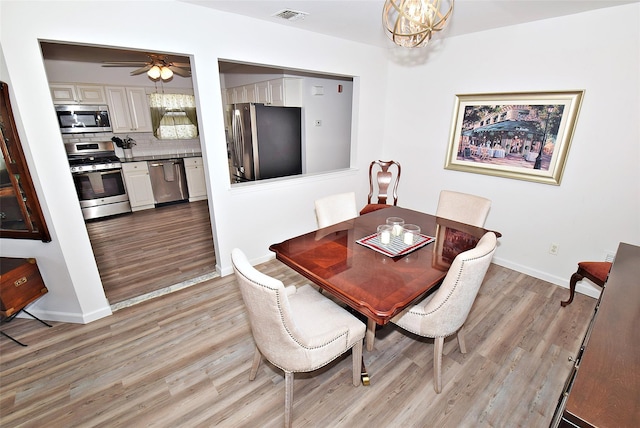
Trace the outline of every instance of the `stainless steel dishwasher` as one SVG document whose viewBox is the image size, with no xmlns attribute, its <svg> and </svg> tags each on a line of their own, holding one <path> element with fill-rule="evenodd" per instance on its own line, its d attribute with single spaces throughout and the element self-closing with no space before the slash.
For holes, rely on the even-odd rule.
<svg viewBox="0 0 640 428">
<path fill-rule="evenodd" d="M 168 159 L 170 160 L 149 161 L 148 164 L 152 188 L 156 205 L 177 202 L 188 201 L 188 193 L 185 176 L 183 159 Z"/>
</svg>

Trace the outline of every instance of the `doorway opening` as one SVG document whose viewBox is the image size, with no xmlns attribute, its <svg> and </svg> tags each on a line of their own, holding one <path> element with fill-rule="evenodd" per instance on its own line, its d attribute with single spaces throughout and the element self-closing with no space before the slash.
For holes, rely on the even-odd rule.
<svg viewBox="0 0 640 428">
<path fill-rule="evenodd" d="M 106 296 L 113 311 L 217 276 L 216 261 L 208 199 L 203 177 L 199 187 L 202 194 L 179 203 L 155 204 L 153 199 L 142 204 L 134 203 L 135 196 L 128 190 L 132 212 L 87 220 L 86 226 Z M 115 153 L 123 165 L 138 163 L 143 167 L 148 161 L 168 158 L 201 159 L 202 153 L 199 137 L 190 134 L 184 138 L 158 138 L 154 129 L 154 122 L 148 103 L 150 94 L 169 93 L 193 95 L 193 84 L 190 74 L 190 60 L 188 56 L 168 54 L 175 72 L 171 78 L 153 80 L 147 69 L 148 65 L 138 67 L 142 61 L 165 56 L 159 53 L 41 41 L 42 54 L 54 104 L 66 103 L 87 104 L 80 95 L 64 101 L 56 99 L 54 88 L 69 89 L 68 93 L 79 95 L 83 89 L 92 88 L 92 94 L 104 95 L 104 99 L 91 98 L 91 103 L 108 105 L 112 120 L 112 132 L 62 134 L 64 143 L 77 142 L 114 141 L 131 138 L 135 143 L 131 154 L 116 146 Z M 123 128 L 117 118 L 138 118 L 139 123 L 129 123 Z"/>
</svg>

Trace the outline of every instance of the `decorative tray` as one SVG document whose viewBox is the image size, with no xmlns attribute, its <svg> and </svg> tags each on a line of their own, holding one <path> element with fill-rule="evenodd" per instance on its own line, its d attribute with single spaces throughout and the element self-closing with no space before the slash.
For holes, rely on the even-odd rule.
<svg viewBox="0 0 640 428">
<path fill-rule="evenodd" d="M 389 244 L 382 244 L 377 233 L 375 233 L 357 240 L 356 241 L 357 243 L 390 257 L 395 257 L 408 254 L 436 240 L 434 239 L 436 238 L 421 234 L 420 233 L 418 241 L 410 245 L 405 244 L 401 236 L 393 236 Z"/>
</svg>

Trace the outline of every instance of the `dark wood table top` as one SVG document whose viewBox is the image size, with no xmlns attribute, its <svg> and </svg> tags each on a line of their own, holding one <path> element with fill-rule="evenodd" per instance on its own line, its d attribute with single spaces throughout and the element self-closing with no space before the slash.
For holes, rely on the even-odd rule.
<svg viewBox="0 0 640 428">
<path fill-rule="evenodd" d="M 585 348 L 565 409 L 565 417 L 579 427 L 640 427 L 640 331 L 637 327 L 640 323 L 640 246 L 620 243 L 607 283 L 603 290 L 592 331 Z"/>
<path fill-rule="evenodd" d="M 277 259 L 289 266 L 354 309 L 381 325 L 385 324 L 394 316 L 410 304 L 419 299 L 443 280 L 455 255 L 474 246 L 488 230 L 399 207 L 389 207 L 269 246 L 275 252 Z M 435 242 L 429 244 L 407 255 L 391 258 L 357 243 L 356 240 L 375 233 L 378 225 L 385 224 L 386 218 L 394 216 L 403 218 L 406 224 L 415 224 L 421 227 L 421 233 L 436 238 Z"/>
</svg>

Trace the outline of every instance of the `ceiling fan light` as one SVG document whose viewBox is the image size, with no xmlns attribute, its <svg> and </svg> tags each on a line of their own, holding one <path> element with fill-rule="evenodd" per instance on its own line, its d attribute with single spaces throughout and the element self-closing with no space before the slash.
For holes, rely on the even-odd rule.
<svg viewBox="0 0 640 428">
<path fill-rule="evenodd" d="M 163 80 L 167 80 L 173 77 L 173 71 L 168 67 L 163 66 L 160 70 L 160 76 L 162 79 Z"/>
<path fill-rule="evenodd" d="M 159 66 L 155 65 L 150 69 L 149 69 L 147 73 L 149 78 L 155 80 L 161 77 L 161 70 Z"/>
</svg>

